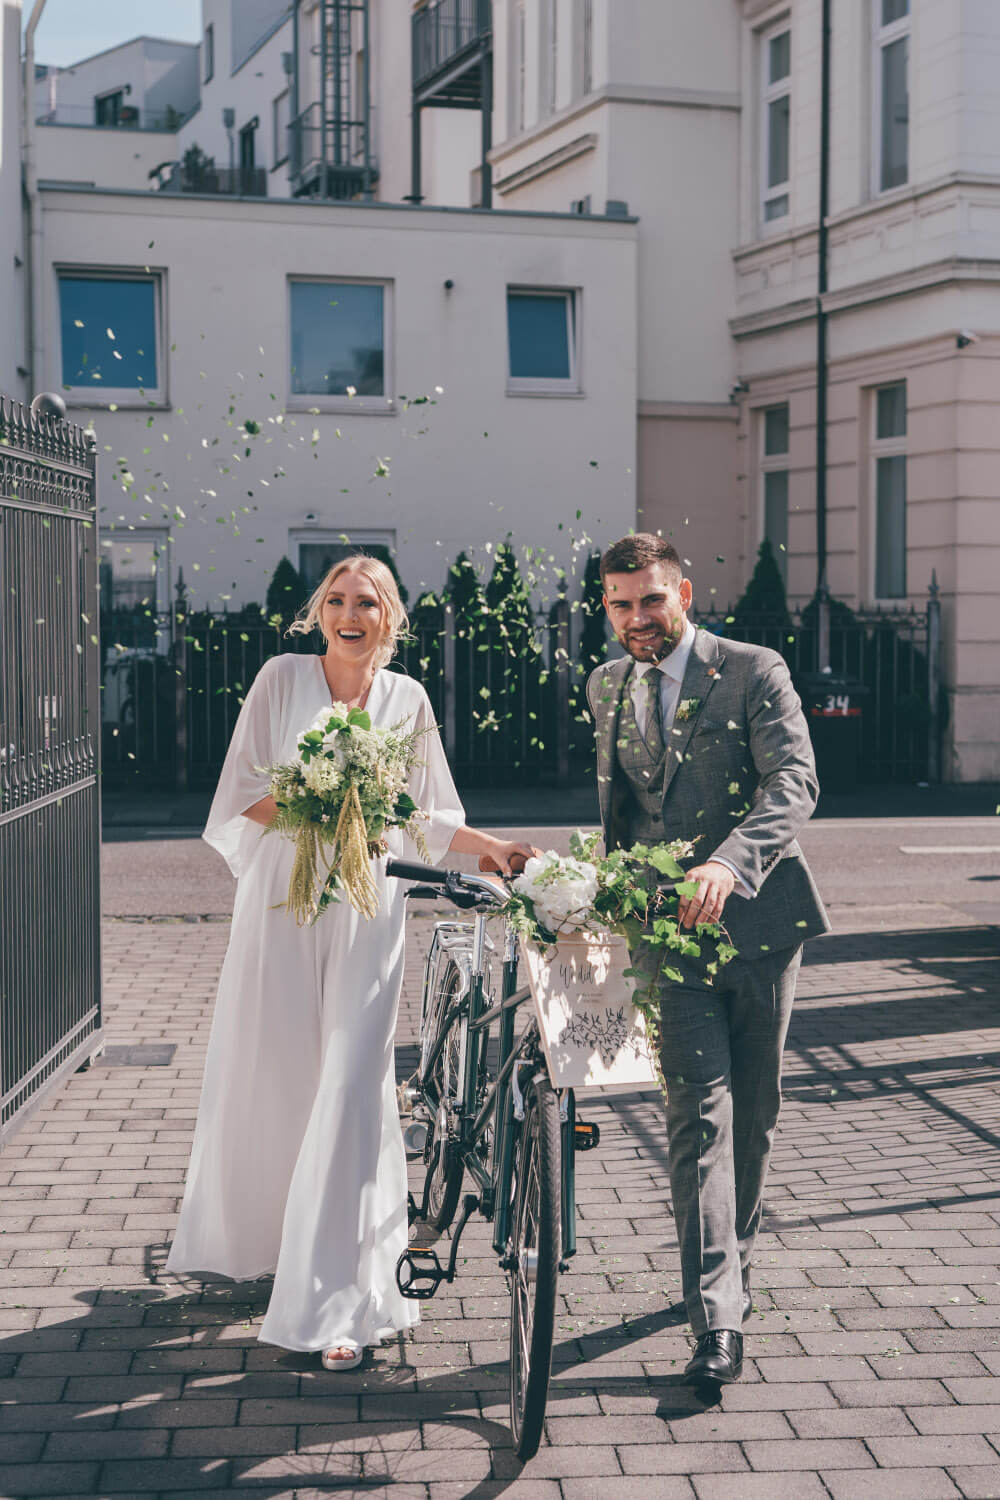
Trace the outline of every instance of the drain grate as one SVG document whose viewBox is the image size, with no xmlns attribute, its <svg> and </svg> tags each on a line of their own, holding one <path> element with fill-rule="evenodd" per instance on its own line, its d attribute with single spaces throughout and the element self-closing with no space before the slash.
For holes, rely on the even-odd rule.
<svg viewBox="0 0 1000 1500">
<path fill-rule="evenodd" d="M 130 1045 L 107 1045 L 102 1054 L 94 1060 L 93 1067 L 160 1067 L 167 1066 L 172 1062 L 176 1049 L 176 1044 L 162 1043 L 143 1043 Z"/>
</svg>

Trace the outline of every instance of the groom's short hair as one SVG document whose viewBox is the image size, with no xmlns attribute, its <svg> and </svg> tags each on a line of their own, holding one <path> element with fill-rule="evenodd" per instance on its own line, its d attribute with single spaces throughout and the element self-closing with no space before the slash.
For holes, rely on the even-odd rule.
<svg viewBox="0 0 1000 1500">
<path fill-rule="evenodd" d="M 661 536 L 648 533 L 636 533 L 624 537 L 611 544 L 601 556 L 600 573 L 602 585 L 609 573 L 627 573 L 636 571 L 656 563 L 662 563 L 675 575 L 678 582 L 684 576 L 680 557 L 676 549 Z"/>
</svg>

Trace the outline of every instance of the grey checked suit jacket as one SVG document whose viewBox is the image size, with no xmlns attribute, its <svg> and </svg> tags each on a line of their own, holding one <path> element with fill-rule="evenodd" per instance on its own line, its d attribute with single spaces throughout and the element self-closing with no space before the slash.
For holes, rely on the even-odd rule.
<svg viewBox="0 0 1000 1500">
<path fill-rule="evenodd" d="M 729 897 L 723 919 L 743 959 L 794 946 L 829 929 L 829 920 L 795 836 L 813 813 L 819 791 L 808 728 L 783 658 L 770 650 L 697 631 L 681 687 L 680 700 L 692 700 L 688 716 L 676 721 L 668 734 L 662 810 L 665 840 L 679 837 L 696 841 L 692 866 L 719 854 L 737 869 L 754 898 Z M 632 675 L 633 659 L 625 657 L 596 668 L 587 681 L 587 697 L 595 722 L 600 810 L 607 848 L 621 847 L 628 839 L 631 791 L 617 763 L 616 740 L 622 697 Z"/>
</svg>

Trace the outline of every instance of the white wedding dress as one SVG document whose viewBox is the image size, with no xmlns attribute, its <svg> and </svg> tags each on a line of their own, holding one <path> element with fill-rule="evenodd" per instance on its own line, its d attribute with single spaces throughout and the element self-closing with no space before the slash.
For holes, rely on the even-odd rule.
<svg viewBox="0 0 1000 1500">
<path fill-rule="evenodd" d="M 315 656 L 282 655 L 265 663 L 247 696 L 234 732 L 204 834 L 238 877 L 230 940 L 220 980 L 185 1195 L 166 1269 L 176 1272 L 213 1272 L 248 1280 L 274 1271 L 273 1291 L 259 1338 L 295 1351 L 325 1349 L 346 1338 L 370 1345 L 382 1329 L 404 1330 L 418 1321 L 417 1304 L 401 1297 L 395 1283 L 395 1263 L 407 1244 L 407 1173 L 395 1092 L 394 1033 L 403 972 L 404 906 L 402 887 L 375 862 L 381 909 L 369 922 L 344 902 L 330 908 L 314 926 L 300 928 L 284 908 L 294 845 L 241 816 L 269 791 L 268 778 L 258 768 L 293 758 L 298 736 L 331 700 L 321 660 Z M 425 690 L 411 678 L 377 670 L 366 705 L 374 723 L 389 727 L 407 719 L 426 731 L 410 783 L 411 795 L 430 819 L 421 825 L 432 861 L 440 860 L 464 819 Z M 418 850 L 398 829 L 387 834 L 391 855 L 418 860 Z"/>
</svg>

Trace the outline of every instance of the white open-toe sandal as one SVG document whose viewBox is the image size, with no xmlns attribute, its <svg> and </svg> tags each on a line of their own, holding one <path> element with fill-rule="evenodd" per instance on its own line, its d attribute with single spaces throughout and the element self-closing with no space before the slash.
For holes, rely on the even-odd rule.
<svg viewBox="0 0 1000 1500">
<path fill-rule="evenodd" d="M 353 1340 L 348 1338 L 343 1338 L 335 1341 L 326 1349 L 322 1351 L 321 1359 L 323 1368 L 332 1371 L 342 1371 L 356 1368 L 362 1361 L 364 1352 L 362 1347 Z M 345 1354 L 340 1351 L 354 1351 L 349 1354 Z"/>
</svg>

